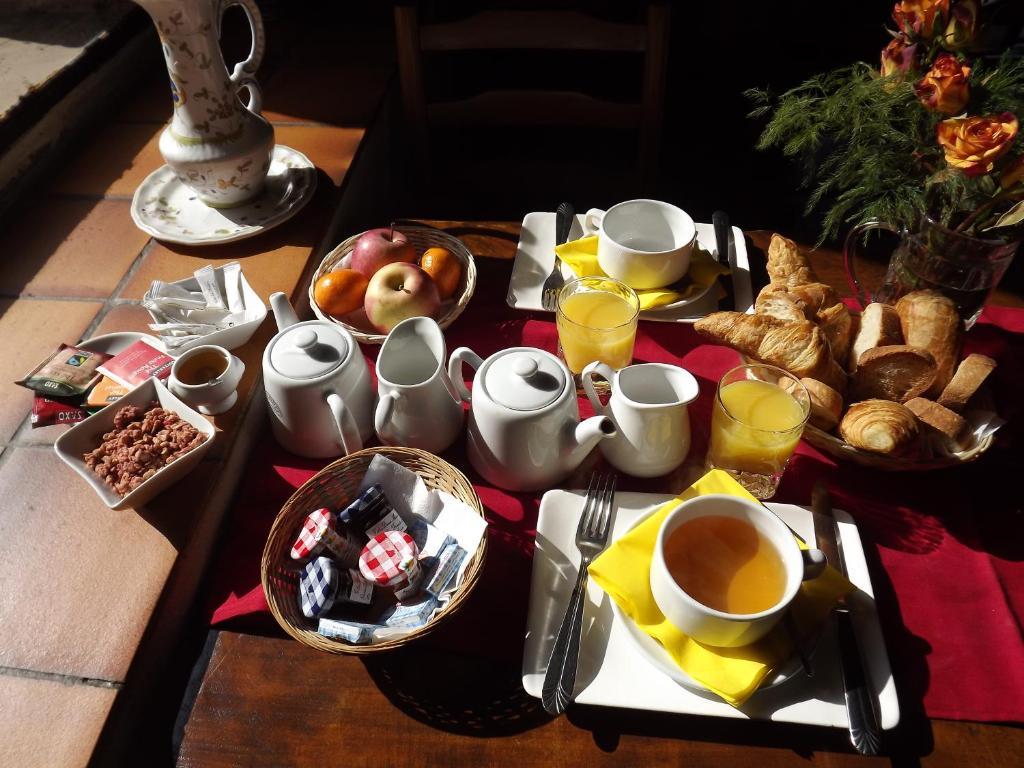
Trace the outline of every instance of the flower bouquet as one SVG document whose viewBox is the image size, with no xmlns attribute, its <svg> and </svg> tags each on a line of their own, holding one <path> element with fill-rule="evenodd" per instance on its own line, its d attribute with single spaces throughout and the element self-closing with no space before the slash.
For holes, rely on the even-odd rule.
<svg viewBox="0 0 1024 768">
<path fill-rule="evenodd" d="M 980 0 L 903 0 L 894 6 L 892 38 L 881 53 L 881 69 L 862 62 L 817 76 L 777 97 L 764 90 L 747 91 L 755 106 L 752 116 L 769 118 L 758 148 L 778 147 L 804 163 L 805 183 L 812 187 L 807 212 L 824 207 L 822 240 L 836 235 L 842 226 L 869 219 L 885 221 L 904 231 L 917 231 L 923 215 L 949 231 L 990 241 L 1013 242 L 1024 236 L 1024 144 L 1019 138 L 1018 115 L 1024 114 L 1024 61 L 1007 52 L 993 59 L 976 50 L 982 23 Z"/>
</svg>

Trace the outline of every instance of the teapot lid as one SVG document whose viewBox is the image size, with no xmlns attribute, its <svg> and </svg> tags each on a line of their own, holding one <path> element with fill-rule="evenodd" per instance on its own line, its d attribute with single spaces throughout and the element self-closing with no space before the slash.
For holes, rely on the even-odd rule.
<svg viewBox="0 0 1024 768">
<path fill-rule="evenodd" d="M 274 369 L 283 376 L 292 379 L 310 379 L 320 377 L 338 368 L 350 354 L 350 343 L 344 334 L 334 327 L 326 323 L 315 321 L 310 323 L 300 323 L 284 330 L 274 342 L 270 354 L 270 362 Z"/>
<path fill-rule="evenodd" d="M 560 362 L 548 352 L 531 348 L 514 348 L 501 353 L 490 359 L 483 374 L 483 384 L 491 399 L 507 408 L 520 411 L 531 411 L 544 408 L 559 398 L 565 387 L 565 372 Z"/>
</svg>

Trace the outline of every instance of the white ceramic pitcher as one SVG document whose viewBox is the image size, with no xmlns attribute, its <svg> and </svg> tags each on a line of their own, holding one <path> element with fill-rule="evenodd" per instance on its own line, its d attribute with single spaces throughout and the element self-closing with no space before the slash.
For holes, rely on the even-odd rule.
<svg viewBox="0 0 1024 768">
<path fill-rule="evenodd" d="M 693 375 L 680 367 L 657 363 L 636 364 L 616 371 L 600 361 L 588 365 L 582 372 L 583 386 L 596 413 L 608 416 L 615 424 L 617 434 L 601 442 L 600 447 L 605 458 L 620 471 L 638 477 L 657 477 L 671 472 L 685 460 L 690 448 L 691 434 L 687 405 L 698 396 L 698 384 Z M 608 405 L 602 405 L 591 381 L 596 373 L 609 382 L 612 393 Z"/>
<path fill-rule="evenodd" d="M 391 330 L 381 348 L 377 361 L 377 371 L 379 399 L 375 414 L 375 429 L 380 440 L 387 444 L 417 448 L 437 454 L 443 451 L 455 440 L 462 428 L 464 417 L 461 399 L 455 390 L 445 367 L 447 355 L 445 341 L 440 327 L 432 318 L 415 317 L 404 320 Z"/>
</svg>

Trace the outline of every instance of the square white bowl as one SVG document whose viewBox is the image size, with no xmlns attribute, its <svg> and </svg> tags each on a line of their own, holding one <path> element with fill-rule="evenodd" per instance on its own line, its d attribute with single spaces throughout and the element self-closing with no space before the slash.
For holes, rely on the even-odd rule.
<svg viewBox="0 0 1024 768">
<path fill-rule="evenodd" d="M 204 417 L 177 398 L 158 379 L 150 378 L 113 403 L 73 427 L 58 438 L 54 446 L 56 454 L 86 481 L 110 509 L 138 508 L 186 475 L 195 467 L 210 448 L 215 438 L 215 429 Z M 115 415 L 122 406 L 133 405 L 145 409 L 155 401 L 161 407 L 176 414 L 206 436 L 203 443 L 159 470 L 150 478 L 122 497 L 85 464 L 83 455 L 101 445 L 103 435 L 113 429 Z"/>
<path fill-rule="evenodd" d="M 268 314 L 267 306 L 249 284 L 243 272 L 239 272 L 239 286 L 245 306 L 246 321 L 232 327 L 218 330 L 173 349 L 166 349 L 161 341 L 160 348 L 172 357 L 177 357 L 192 347 L 203 345 L 217 345 L 229 350 L 233 350 L 245 344 L 253 335 Z M 200 287 L 194 276 L 171 283 L 192 292 L 200 292 Z M 225 289 L 224 266 L 218 266 L 213 270 L 223 296 Z M 162 322 L 150 312 L 154 322 Z"/>
</svg>

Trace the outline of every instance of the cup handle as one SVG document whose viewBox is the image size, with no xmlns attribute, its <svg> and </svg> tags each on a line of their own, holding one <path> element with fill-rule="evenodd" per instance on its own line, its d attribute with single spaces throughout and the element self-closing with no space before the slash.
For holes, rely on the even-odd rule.
<svg viewBox="0 0 1024 768">
<path fill-rule="evenodd" d="M 340 396 L 332 392 L 327 395 L 327 402 L 339 431 L 340 443 L 345 455 L 361 450 L 363 446 L 361 436 L 356 428 L 351 413 L 346 407 Z"/>
<path fill-rule="evenodd" d="M 250 50 L 246 58 L 235 64 L 228 77 L 237 90 L 244 88 L 249 91 L 249 100 L 245 107 L 255 113 L 260 113 L 262 104 L 262 94 L 259 86 L 253 75 L 260 65 L 265 51 L 266 37 L 261 13 L 255 0 L 222 0 L 218 15 L 218 37 L 219 37 L 224 13 L 232 6 L 240 6 L 244 11 L 250 26 L 252 41 Z"/>
<path fill-rule="evenodd" d="M 850 288 L 859 303 L 862 310 L 871 301 L 871 297 L 858 280 L 855 271 L 855 263 L 858 246 L 858 240 L 861 235 L 872 230 L 879 229 L 892 232 L 898 235 L 903 234 L 900 230 L 892 225 L 877 219 L 871 219 L 856 226 L 850 231 L 845 240 L 844 247 L 844 266 Z"/>
<path fill-rule="evenodd" d="M 468 363 L 475 371 L 484 363 L 481 357 L 467 347 L 460 347 L 452 352 L 448 364 L 448 373 L 452 384 L 460 399 L 467 403 L 471 403 L 471 393 L 464 383 L 462 367 L 464 363 Z"/>
<path fill-rule="evenodd" d="M 399 393 L 390 391 L 383 394 L 379 400 L 375 412 L 375 428 L 378 436 L 384 441 L 384 434 L 387 430 L 396 403 L 400 397 Z"/>
<path fill-rule="evenodd" d="M 588 210 L 584 217 L 583 226 L 584 231 L 590 234 L 596 233 L 600 228 L 602 224 L 605 211 L 597 208 L 593 208 Z"/>
<path fill-rule="evenodd" d="M 821 575 L 828 564 L 825 554 L 820 549 L 802 549 L 801 552 L 804 567 L 803 580 L 814 579 Z"/>
<path fill-rule="evenodd" d="M 594 387 L 592 379 L 595 374 L 599 375 L 612 385 L 614 380 L 615 372 L 611 367 L 604 363 L 599 361 L 595 361 L 587 365 L 583 370 L 581 374 L 581 378 L 584 389 L 591 404 L 596 414 L 606 414 L 606 406 L 602 405 Z"/>
</svg>

